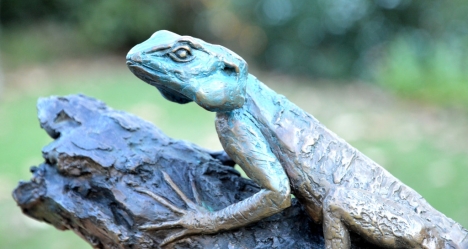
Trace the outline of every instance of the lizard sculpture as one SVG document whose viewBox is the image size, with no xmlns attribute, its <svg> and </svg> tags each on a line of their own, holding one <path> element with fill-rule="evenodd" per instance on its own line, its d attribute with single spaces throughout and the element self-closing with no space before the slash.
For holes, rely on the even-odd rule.
<svg viewBox="0 0 468 249">
<path fill-rule="evenodd" d="M 127 65 L 136 76 L 157 88 L 166 99 L 183 104 L 193 101 L 208 111 L 216 112 L 216 129 L 225 152 L 263 189 L 253 196 L 218 211 L 210 212 L 201 207 L 190 206 L 180 219 L 141 226 L 141 229 L 160 229 L 181 227 L 182 231 L 170 235 L 162 244 L 167 244 L 191 234 L 209 234 L 224 230 L 238 228 L 272 215 L 290 206 L 291 193 L 296 196 L 314 221 L 323 225 L 326 248 L 350 248 L 349 231 L 353 231 L 372 243 L 391 248 L 468 248 L 468 231 L 459 224 L 433 208 L 423 197 L 329 130 L 312 116 L 272 90 L 248 73 L 247 63 L 233 52 L 221 46 L 210 44 L 190 36 L 181 36 L 168 31 L 157 31 L 149 39 L 131 49 L 127 56 Z M 162 197 L 152 195 L 163 204 L 170 206 Z M 150 191 L 139 191 L 151 195 Z"/>
</svg>

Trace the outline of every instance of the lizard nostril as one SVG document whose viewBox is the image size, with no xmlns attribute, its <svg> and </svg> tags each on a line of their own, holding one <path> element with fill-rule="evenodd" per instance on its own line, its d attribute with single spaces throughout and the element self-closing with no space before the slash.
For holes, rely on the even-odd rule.
<svg viewBox="0 0 468 249">
<path fill-rule="evenodd" d="M 139 53 L 135 53 L 137 54 L 132 55 L 130 59 L 135 62 L 141 63 L 142 62 L 141 57 Z"/>
</svg>

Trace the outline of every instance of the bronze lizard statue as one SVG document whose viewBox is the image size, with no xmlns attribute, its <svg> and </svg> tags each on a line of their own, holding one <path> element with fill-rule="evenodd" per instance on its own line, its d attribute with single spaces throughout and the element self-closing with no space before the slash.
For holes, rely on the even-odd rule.
<svg viewBox="0 0 468 249">
<path fill-rule="evenodd" d="M 181 227 L 182 231 L 169 236 L 162 244 L 170 243 L 191 234 L 208 234 L 244 226 L 274 214 L 290 206 L 291 192 L 299 199 L 312 219 L 323 226 L 326 248 L 350 248 L 349 231 L 353 231 L 372 243 L 391 248 L 468 248 L 468 231 L 459 224 L 433 208 L 423 197 L 329 130 L 312 116 L 266 86 L 248 73 L 247 63 L 233 52 L 221 46 L 210 44 L 190 36 L 181 36 L 168 31 L 157 31 L 149 39 L 131 49 L 127 56 L 127 65 L 136 76 L 157 88 L 166 99 L 182 104 L 194 101 L 206 110 L 216 112 L 216 129 L 223 147 L 227 153 L 246 173 L 252 179 L 263 189 L 249 198 L 218 211 L 210 212 L 201 207 L 190 205 L 179 220 L 141 226 L 141 229 L 157 229 Z M 159 196 L 154 196 L 148 191 L 140 190 L 171 208 L 176 208 Z"/>
</svg>

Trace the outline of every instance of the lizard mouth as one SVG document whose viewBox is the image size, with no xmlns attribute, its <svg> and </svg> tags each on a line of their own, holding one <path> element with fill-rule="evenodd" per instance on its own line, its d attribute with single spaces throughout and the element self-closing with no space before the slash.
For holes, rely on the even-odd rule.
<svg viewBox="0 0 468 249">
<path fill-rule="evenodd" d="M 163 84 L 158 80 L 158 79 L 164 76 L 165 72 L 157 70 L 153 68 L 146 66 L 143 64 L 130 59 L 129 60 L 128 58 L 126 63 L 131 72 L 134 74 L 139 78 L 149 84 L 154 86 L 161 85 Z"/>
<path fill-rule="evenodd" d="M 160 77 L 159 74 L 163 74 L 163 72 L 154 69 L 141 64 L 131 60 L 127 60 L 127 65 L 131 72 L 135 74 L 139 78 L 145 82 L 157 88 L 163 96 L 165 98 L 170 101 L 175 102 L 180 104 L 184 104 L 194 101 L 183 94 L 164 85 L 164 84 L 156 79 Z"/>
</svg>

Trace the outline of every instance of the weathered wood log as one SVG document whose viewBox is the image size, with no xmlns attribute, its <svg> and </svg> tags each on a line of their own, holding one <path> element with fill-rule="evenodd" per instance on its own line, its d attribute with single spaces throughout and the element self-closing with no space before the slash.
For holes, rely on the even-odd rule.
<svg viewBox="0 0 468 249">
<path fill-rule="evenodd" d="M 171 139 L 151 124 L 133 115 L 110 109 L 103 102 L 81 95 L 74 95 L 66 97 L 54 97 L 38 100 L 38 112 L 41 127 L 55 140 L 43 149 L 44 164 L 31 168 L 33 176 L 30 182 L 21 182 L 12 195 L 25 214 L 35 219 L 46 222 L 61 230 L 71 229 L 95 248 L 159 248 L 160 243 L 169 235 L 182 229 L 177 228 L 154 231 L 140 230 L 139 226 L 152 223 L 177 219 L 179 214 L 169 207 L 173 205 L 182 210 L 190 209 L 183 196 L 210 210 L 219 210 L 256 193 L 260 189 L 251 181 L 244 178 L 232 167 L 233 163 L 225 154 L 212 152 L 185 141 Z M 296 200 L 293 205 L 281 213 L 246 227 L 211 235 L 196 235 L 169 244 L 164 248 L 324 248 L 321 226 L 312 222 Z M 352 236 L 354 248 L 374 248 L 356 236 Z M 159 201 L 137 190 L 145 188 L 164 199 Z M 176 184 L 176 189 L 168 181 L 168 177 Z M 182 194 L 177 194 L 177 187 L 181 190 Z"/>
</svg>

